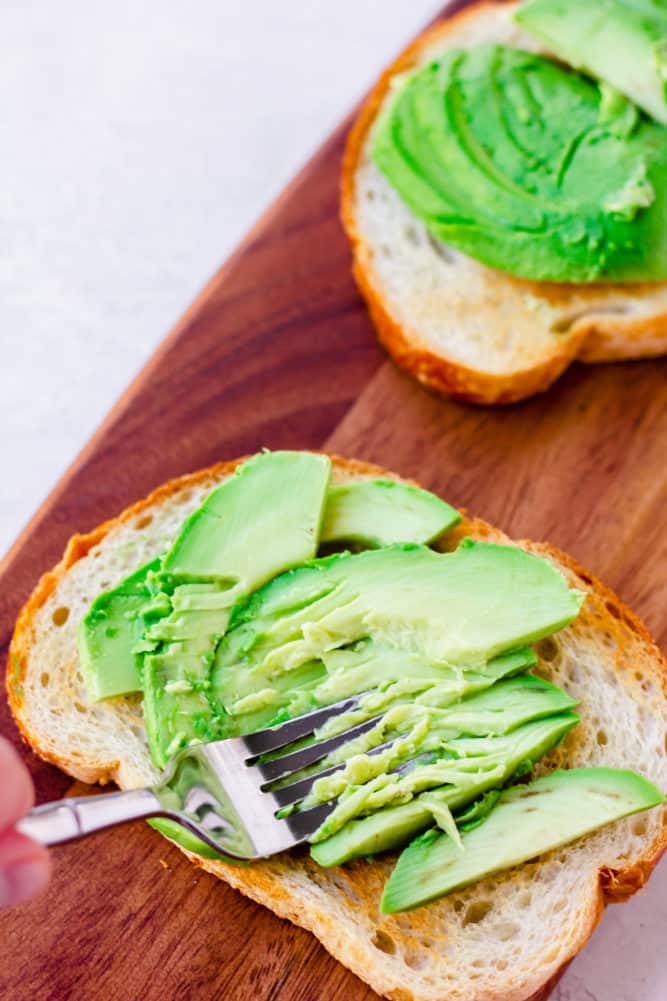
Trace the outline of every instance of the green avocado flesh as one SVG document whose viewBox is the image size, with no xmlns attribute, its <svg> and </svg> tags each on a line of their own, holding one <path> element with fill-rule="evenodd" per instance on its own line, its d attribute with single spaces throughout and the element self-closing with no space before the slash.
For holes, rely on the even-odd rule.
<svg viewBox="0 0 667 1001">
<path fill-rule="evenodd" d="M 81 622 L 78 635 L 79 654 L 85 684 L 90 698 L 94 701 L 130 694 L 141 689 L 141 658 L 133 649 L 141 637 L 143 626 L 139 613 L 150 597 L 147 581 L 148 576 L 159 568 L 159 558 L 140 568 L 114 589 L 98 596 Z"/>
<path fill-rule="evenodd" d="M 328 457 L 305 452 L 275 452 L 262 454 L 243 464 L 236 473 L 211 493 L 202 505 L 185 521 L 176 540 L 162 561 L 162 574 L 172 576 L 177 583 L 210 578 L 231 583 L 244 592 L 254 589 L 283 569 L 310 559 L 316 552 L 331 466 Z"/>
<path fill-rule="evenodd" d="M 490 787 L 478 788 L 478 782 L 493 775 L 496 783 L 523 740 L 522 733 L 515 739 L 511 735 L 526 723 L 569 711 L 575 703 L 563 692 L 529 675 L 495 684 L 489 691 L 448 709 L 427 711 L 411 706 L 402 706 L 388 712 L 372 745 L 377 746 L 395 737 L 394 744 L 380 753 L 372 755 L 358 753 L 350 756 L 342 770 L 316 782 L 306 806 L 338 797 L 338 805 L 312 840 L 321 841 L 338 832 L 347 822 L 392 806 L 401 805 L 427 790 L 445 787 L 454 802 L 446 801 L 449 807 L 464 805 Z M 400 720 L 398 730 L 392 728 L 392 715 Z M 409 760 L 411 767 L 396 771 Z"/>
<path fill-rule="evenodd" d="M 381 908 L 383 914 L 409 910 L 494 873 L 507 869 L 571 842 L 610 822 L 663 803 L 665 798 L 651 783 L 633 772 L 606 768 L 583 768 L 555 772 L 526 785 L 520 785 L 503 791 L 484 823 L 462 834 L 462 848 L 453 839 L 438 831 L 430 831 L 414 841 L 401 855 L 383 893 Z"/>
<path fill-rule="evenodd" d="M 150 618 L 159 619 L 170 609 L 170 600 L 161 593 L 160 578 L 155 575 L 163 566 L 159 558 L 136 571 L 113 590 L 100 594 L 79 626 L 79 651 L 88 695 L 95 701 L 142 691 L 142 634 L 150 627 Z M 328 487 L 318 544 L 352 542 L 365 546 L 378 546 L 404 542 L 427 543 L 441 535 L 460 520 L 459 513 L 435 495 L 419 488 L 389 480 L 366 480 Z M 203 528 L 215 524 L 210 509 L 219 509 L 221 501 L 208 499 L 200 518 L 192 517 L 179 535 L 178 549 L 167 554 L 169 572 L 192 574 L 198 557 L 193 548 L 206 536 L 210 542 L 212 534 Z M 223 620 L 238 591 L 231 591 L 226 597 L 207 596 L 211 620 L 219 614 Z M 236 525 L 231 518 L 230 523 L 238 533 L 238 521 L 243 515 L 243 491 L 237 488 L 228 492 L 223 504 L 236 507 Z M 223 548 L 230 558 L 225 560 L 224 573 L 233 565 L 234 555 L 226 543 Z M 189 602 L 197 592 L 202 600 L 207 588 L 190 589 Z M 227 590 L 228 580 L 224 578 L 213 591 Z M 148 579 L 160 598 L 152 602 Z M 203 575 L 210 554 L 204 544 Z M 261 484 L 255 480 L 254 489 L 261 492 Z M 244 527 L 246 544 L 252 543 Z M 189 526 L 194 520 L 195 531 L 190 533 Z M 219 570 L 223 563 L 216 558 L 215 563 Z M 184 560 L 190 560 L 190 570 L 186 568 Z M 239 546 L 236 557 L 243 559 Z M 217 580 L 220 574 L 214 572 L 210 575 Z M 182 591 L 181 600 L 189 592 Z"/>
<path fill-rule="evenodd" d="M 641 116 L 634 104 L 540 55 L 486 43 L 470 49 L 448 51 L 441 59 L 395 81 L 395 93 L 379 118 L 372 137 L 372 158 L 411 211 L 422 220 L 434 237 L 492 267 L 523 278 L 576 283 L 654 281 L 667 279 L 667 129 Z"/>
<path fill-rule="evenodd" d="M 580 721 L 576 713 L 566 712 L 524 724 L 506 736 L 492 739 L 472 738 L 457 741 L 457 747 L 462 754 L 452 769 L 450 777 L 456 779 L 457 784 L 445 786 L 425 795 L 419 795 L 405 804 L 386 808 L 368 816 L 350 822 L 337 833 L 311 846 L 311 856 L 322 866 L 339 865 L 358 857 L 366 857 L 403 846 L 415 835 L 432 826 L 434 822 L 433 804 L 435 799 L 452 811 L 458 811 L 530 770 L 533 764 L 559 743 L 571 728 Z"/>
<path fill-rule="evenodd" d="M 459 520 L 458 512 L 423 490 L 378 480 L 331 487 L 329 458 L 311 453 L 275 452 L 254 457 L 214 491 L 186 521 L 169 551 L 96 599 L 80 627 L 79 646 L 90 697 L 100 700 L 141 690 L 148 740 L 154 762 L 160 767 L 188 744 L 245 734 L 352 695 L 358 696 L 355 708 L 331 720 L 304 743 L 333 736 L 360 722 L 372 721 L 367 731 L 278 785 L 313 777 L 312 786 L 295 810 L 331 802 L 334 807 L 311 840 L 312 857 L 324 866 L 402 846 L 435 824 L 445 842 L 460 850 L 504 812 L 505 786 L 523 776 L 578 723 L 574 700 L 558 688 L 525 672 L 538 664 L 530 644 L 570 624 L 584 599 L 549 562 L 519 548 L 464 539 L 454 552 L 438 553 L 424 545 Z M 216 854 L 170 820 L 158 819 L 151 824 L 189 850 L 211 858 Z M 321 546 L 348 541 L 363 551 L 316 558 Z"/>
<path fill-rule="evenodd" d="M 370 547 L 378 547 L 399 543 L 428 544 L 460 520 L 459 513 L 435 495 L 416 487 L 390 480 L 370 480 L 331 486 L 329 489 L 320 539 L 321 543 L 344 541 Z"/>
<path fill-rule="evenodd" d="M 401 802 L 426 789 L 452 782 L 451 775 L 457 775 L 462 756 L 460 738 L 484 738 L 488 743 L 473 740 L 474 756 L 495 752 L 494 738 L 511 732 L 526 722 L 572 709 L 575 703 L 565 692 L 529 674 L 497 682 L 488 690 L 451 705 L 425 704 L 419 700 L 398 703 L 386 710 L 377 726 L 323 761 L 326 766 L 346 762 L 341 771 L 317 781 L 305 806 L 339 797 L 339 805 L 318 835 L 318 840 L 332 833 L 354 816 L 374 811 L 392 803 Z M 405 774 L 394 770 L 412 757 L 417 761 Z M 385 750 L 371 756 L 367 752 L 384 744 L 388 739 L 395 742 Z M 354 796 L 348 795 L 354 786 Z"/>
<path fill-rule="evenodd" d="M 209 674 L 216 644 L 225 631 L 234 602 L 286 568 L 297 565 L 315 555 L 330 472 L 329 458 L 309 453 L 276 452 L 263 454 L 247 462 L 228 480 L 210 494 L 204 503 L 185 523 L 153 579 L 154 602 L 147 607 L 142 644 L 144 713 L 150 747 L 155 763 L 163 767 L 170 757 L 191 740 L 215 740 L 218 732 L 208 699 Z"/>
<path fill-rule="evenodd" d="M 663 0 L 582 0 L 529 0 L 515 13 L 515 21 L 546 44 L 551 51 L 570 64 L 612 85 L 661 123 L 667 124 L 667 7 Z"/>
<path fill-rule="evenodd" d="M 348 664 L 337 672 L 334 652 L 343 647 L 357 654 L 356 642 L 371 639 L 376 645 L 411 654 L 451 670 L 479 670 L 493 658 L 537 640 L 569 624 L 578 613 L 584 595 L 569 588 L 563 576 L 546 561 L 513 547 L 464 540 L 454 553 L 438 554 L 424 547 L 396 546 L 354 554 L 343 554 L 316 561 L 277 577 L 235 610 L 228 632 L 218 647 L 212 674 L 212 695 L 228 717 L 224 735 L 234 735 L 247 725 L 238 721 L 249 707 L 264 714 L 252 713 L 252 727 L 266 723 L 286 706 L 289 715 L 311 706 L 299 697 L 292 705 L 289 689 L 310 692 L 324 682 L 328 702 L 362 690 L 377 678 L 362 665 Z"/>
<path fill-rule="evenodd" d="M 356 723 L 383 714 L 374 728 L 319 763 L 317 770 L 344 762 L 344 769 L 316 783 L 304 807 L 337 798 L 337 806 L 314 838 L 330 838 L 356 818 L 407 802 L 426 790 L 450 785 L 460 806 L 510 777 L 535 747 L 503 738 L 526 722 L 567 712 L 574 704 L 565 693 L 531 676 L 509 677 L 535 664 L 535 656 L 526 644 L 567 625 L 578 612 L 582 598 L 550 564 L 517 548 L 464 541 L 454 553 L 440 554 L 418 546 L 398 546 L 320 559 L 278 577 L 235 608 L 227 633 L 218 647 L 211 679 L 211 700 L 217 702 L 221 737 L 244 734 L 363 691 L 359 707 L 323 727 L 315 738 L 330 737 Z M 408 831 L 423 827 L 423 807 Z M 407 771 L 397 769 L 412 758 L 420 759 Z M 395 743 L 381 753 L 369 753 L 390 740 Z M 565 730 L 578 718 L 569 714 Z M 395 831 L 387 836 L 395 844 Z"/>
</svg>

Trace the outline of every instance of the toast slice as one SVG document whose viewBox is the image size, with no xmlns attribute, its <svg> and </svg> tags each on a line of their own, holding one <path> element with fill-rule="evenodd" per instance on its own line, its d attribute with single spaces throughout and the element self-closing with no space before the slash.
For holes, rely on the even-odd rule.
<svg viewBox="0 0 667 1001">
<path fill-rule="evenodd" d="M 561 284 L 523 280 L 489 268 L 435 240 L 402 201 L 369 156 L 372 126 L 389 97 L 393 78 L 441 56 L 447 49 L 493 42 L 539 52 L 540 46 L 512 22 L 517 3 L 476 3 L 421 35 L 384 73 L 362 109 L 348 139 L 342 175 L 342 220 L 352 246 L 354 275 L 369 308 L 380 340 L 398 363 L 431 388 L 466 401 L 487 404 L 511 403 L 547 389 L 572 361 L 599 362 L 657 356 L 667 352 L 667 282 L 606 285 Z"/>
<path fill-rule="evenodd" d="M 560 972 L 588 940 L 608 901 L 626 899 L 644 884 L 667 844 L 667 811 L 660 808 L 610 826 L 540 860 L 489 878 L 411 913 L 384 917 L 379 912 L 380 895 L 394 860 L 358 861 L 337 869 L 318 868 L 304 849 L 243 868 L 189 856 L 199 865 L 278 914 L 312 931 L 331 953 L 380 993 L 397 1001 L 532 1001 L 545 998 Z M 162 551 L 172 542 L 183 519 L 243 460 L 237 460 L 174 480 L 87 535 L 72 537 L 61 562 L 43 577 L 19 618 L 11 648 L 7 683 L 11 707 L 23 734 L 38 754 L 83 782 L 117 782 L 123 789 L 148 784 L 157 777 L 147 747 L 140 700 L 132 697 L 91 705 L 82 681 L 76 639 L 78 622 L 95 596 Z M 537 645 L 540 675 L 563 687 L 579 700 L 582 722 L 536 771 L 562 766 L 607 765 L 636 769 L 663 789 L 667 788 L 665 661 L 640 621 L 616 596 L 567 557 L 548 546 L 522 542 L 522 546 L 554 561 L 574 585 L 590 592 L 574 625 Z M 504 534 L 479 520 L 467 518 L 442 538 L 441 549 L 453 549 L 464 535 L 508 543 Z M 334 481 L 394 475 L 364 463 L 334 458 Z"/>
</svg>

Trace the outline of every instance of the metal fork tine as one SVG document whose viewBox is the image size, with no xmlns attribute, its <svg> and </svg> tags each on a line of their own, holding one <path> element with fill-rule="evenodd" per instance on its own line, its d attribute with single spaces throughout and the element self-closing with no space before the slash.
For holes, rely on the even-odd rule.
<svg viewBox="0 0 667 1001">
<path fill-rule="evenodd" d="M 335 801 L 322 804 L 306 811 L 296 813 L 288 818 L 289 828 L 297 842 L 305 840 L 315 832 L 333 811 L 336 805 Z"/>
<path fill-rule="evenodd" d="M 258 764 L 257 769 L 267 784 L 296 772 L 320 760 L 339 747 L 370 730 L 378 724 L 384 713 L 363 722 L 331 738 L 317 742 L 299 750 L 281 756 L 270 761 Z"/>
<path fill-rule="evenodd" d="M 272 791 L 272 795 L 281 808 L 302 801 L 310 792 L 315 782 L 320 779 L 335 773 L 345 767 L 346 762 L 341 762 L 291 784 Z M 395 738 L 365 752 L 369 756 L 376 755 L 393 745 Z"/>
<path fill-rule="evenodd" d="M 258 756 L 281 748 L 311 734 L 329 720 L 343 713 L 357 708 L 364 692 L 295 718 L 279 726 L 258 731 L 241 738 L 248 750 L 250 756 Z"/>
</svg>

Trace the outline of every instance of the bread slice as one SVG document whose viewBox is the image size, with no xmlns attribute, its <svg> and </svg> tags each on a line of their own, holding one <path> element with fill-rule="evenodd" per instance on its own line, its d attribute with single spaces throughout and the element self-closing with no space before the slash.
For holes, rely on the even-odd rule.
<svg viewBox="0 0 667 1001">
<path fill-rule="evenodd" d="M 518 1001 L 544 998 L 560 971 L 585 944 L 609 900 L 624 900 L 643 885 L 667 844 L 667 814 L 662 808 L 619 822 L 532 863 L 488 879 L 407 915 L 381 916 L 377 906 L 393 860 L 359 861 L 337 869 L 321 869 L 303 849 L 243 868 L 191 857 L 196 863 L 284 917 L 312 931 L 331 953 L 380 993 L 397 1001 Z M 157 777 L 147 749 L 140 699 L 122 698 L 93 706 L 87 698 L 77 657 L 76 626 L 95 596 L 168 547 L 182 521 L 216 484 L 232 473 L 240 459 L 174 480 L 89 534 L 72 538 L 60 563 L 42 578 L 19 618 L 11 647 L 8 686 L 11 708 L 26 739 L 41 756 L 80 780 L 134 787 L 150 783 Z M 667 665 L 639 620 L 616 596 L 567 557 L 548 546 L 522 542 L 522 546 L 553 560 L 575 585 L 590 592 L 574 625 L 539 644 L 539 674 L 561 685 L 581 701 L 582 722 L 539 770 L 556 766 L 607 765 L 637 769 L 663 789 L 667 788 L 665 677 Z M 501 532 L 478 520 L 469 519 L 444 537 L 441 548 L 452 549 L 464 535 L 509 542 Z M 364 463 L 334 458 L 335 481 L 394 475 Z"/>
<path fill-rule="evenodd" d="M 452 47 L 468 47 L 490 41 L 539 52 L 540 46 L 511 21 L 515 3 L 477 3 L 421 35 L 382 76 L 359 115 L 347 141 L 342 180 L 342 221 L 352 245 L 354 274 L 371 313 L 381 341 L 399 364 L 431 388 L 467 401 L 488 404 L 511 403 L 546 389 L 574 359 L 595 362 L 656 356 L 667 352 L 667 283 L 601 285 L 561 284 L 521 280 L 491 269 L 433 239 L 422 222 L 414 216 L 369 157 L 371 129 L 390 93 L 394 77 L 427 63 Z"/>
</svg>

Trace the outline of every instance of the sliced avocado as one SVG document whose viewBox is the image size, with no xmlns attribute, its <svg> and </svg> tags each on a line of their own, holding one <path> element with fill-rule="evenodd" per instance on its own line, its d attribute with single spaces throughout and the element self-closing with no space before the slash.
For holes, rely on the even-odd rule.
<svg viewBox="0 0 667 1001">
<path fill-rule="evenodd" d="M 414 731 L 421 732 L 427 723 L 429 740 L 437 740 L 438 723 L 447 707 L 488 689 L 501 679 L 511 677 L 535 664 L 537 660 L 532 650 L 526 648 L 492 660 L 480 671 L 455 671 L 419 660 L 416 656 L 389 650 L 381 650 L 376 657 L 377 675 L 364 674 L 363 679 L 376 677 L 366 685 L 360 684 L 360 675 L 355 671 L 336 673 L 321 684 L 284 692 L 289 701 L 269 723 L 264 717 L 269 714 L 260 710 L 261 718 L 257 723 L 257 714 L 246 715 L 227 721 L 226 736 L 243 734 L 267 725 L 275 725 L 296 715 L 295 707 L 313 709 L 367 689 L 375 689 L 359 697 L 358 708 L 334 717 L 324 724 L 308 742 L 330 738 L 372 718 L 381 720 L 377 725 L 359 737 L 345 742 L 338 750 L 316 764 L 297 773 L 299 778 L 313 775 L 332 765 L 343 763 L 353 757 L 362 755 L 390 737 Z M 449 736 L 460 733 L 460 726 L 450 727 Z M 568 696 L 555 689 L 568 705 L 573 704 Z M 383 673 L 386 669 L 390 683 L 384 684 Z M 343 695 L 334 694 L 339 685 Z M 416 677 L 409 674 L 412 669 L 418 672 Z M 302 702 L 305 694 L 309 703 Z M 482 732 L 487 724 L 482 722 Z"/>
<path fill-rule="evenodd" d="M 436 796 L 452 810 L 459 810 L 490 790 L 506 784 L 518 772 L 523 773 L 560 742 L 568 731 L 580 721 L 576 713 L 566 712 L 522 725 L 504 737 L 463 739 L 455 744 L 461 755 L 456 786 L 448 786 L 430 793 L 431 797 Z M 381 810 L 362 819 L 349 822 L 338 833 L 311 846 L 311 856 L 320 864 L 326 866 L 338 865 L 357 857 L 363 857 L 402 846 L 413 836 L 433 824 L 432 810 L 418 796 L 406 804 Z"/>
<path fill-rule="evenodd" d="M 212 713 L 208 698 L 209 674 L 216 644 L 225 631 L 234 602 L 272 577 L 315 556 L 330 470 L 330 461 L 326 456 L 305 452 L 262 453 L 241 466 L 235 474 L 209 495 L 201 507 L 187 519 L 171 549 L 163 558 L 160 570 L 149 581 L 155 594 L 155 605 L 165 608 L 163 616 L 147 621 L 141 645 L 143 652 L 144 712 L 149 743 L 155 764 L 163 767 L 171 755 L 192 740 L 213 740 L 220 734 L 219 723 Z"/>
<path fill-rule="evenodd" d="M 444 707 L 478 691 L 486 689 L 502 678 L 514 675 L 535 665 L 538 660 L 531 648 L 525 647 L 503 654 L 474 670 L 462 669 L 432 662 L 419 654 L 377 644 L 370 640 L 363 640 L 350 647 L 323 652 L 321 659 L 309 660 L 297 668 L 277 673 L 268 681 L 263 681 L 255 673 L 241 669 L 226 678 L 223 724 L 225 736 L 236 736 L 279 723 L 316 708 L 362 692 L 357 709 L 333 718 L 320 732 L 320 737 L 330 737 L 401 703 L 415 701 L 420 704 Z"/>
<path fill-rule="evenodd" d="M 514 14 L 515 21 L 545 44 L 549 49 L 566 62 L 613 86 L 662 124 L 667 124 L 667 7 L 662 0 L 578 0 L 526 0 Z"/>
<path fill-rule="evenodd" d="M 146 581 L 149 574 L 158 569 L 159 559 L 142 566 L 115 588 L 98 596 L 93 602 L 87 614 L 81 621 L 78 634 L 78 646 L 83 676 L 87 691 L 93 702 L 141 691 L 141 658 L 134 652 L 134 648 L 141 635 L 142 623 L 138 614 L 149 598 L 149 592 Z"/>
<path fill-rule="evenodd" d="M 328 491 L 323 524 L 320 538 L 322 543 L 347 542 L 369 547 L 379 547 L 399 543 L 428 544 L 462 519 L 459 512 L 435 495 L 421 488 L 391 480 L 376 479 L 331 486 Z"/>
<path fill-rule="evenodd" d="M 143 654 L 144 717 L 151 752 L 157 767 L 164 767 L 173 754 L 192 740 L 205 741 L 216 739 L 217 731 L 208 700 L 209 672 L 216 643 L 226 627 L 234 600 L 235 589 L 228 587 L 225 581 L 209 581 L 177 585 L 169 596 L 171 605 L 168 614 L 148 627 L 142 640 Z"/>
<path fill-rule="evenodd" d="M 516 786 L 504 791 L 484 823 L 463 834 L 463 851 L 447 836 L 438 832 L 429 832 L 414 841 L 401 855 L 383 893 L 381 909 L 384 914 L 412 909 L 494 873 L 507 869 L 571 842 L 608 823 L 661 804 L 665 801 L 661 792 L 643 777 L 631 771 L 606 768 L 582 768 L 555 772 L 529 784 Z"/>
<path fill-rule="evenodd" d="M 277 574 L 312 558 L 316 551 L 331 466 L 328 456 L 306 452 L 278 451 L 259 454 L 241 465 L 234 474 L 208 496 L 204 502 L 184 523 L 172 547 L 163 559 L 162 574 L 179 582 L 184 580 L 225 579 L 234 582 L 242 594 L 253 590 Z"/>
<path fill-rule="evenodd" d="M 506 734 L 527 721 L 571 709 L 577 704 L 575 699 L 559 688 L 540 678 L 529 674 L 521 674 L 514 677 L 499 681 L 485 691 L 473 695 L 443 709 L 430 703 L 425 708 L 432 718 L 432 733 L 443 740 L 455 736 L 490 736 Z"/>
<path fill-rule="evenodd" d="M 79 648 L 85 681 L 91 699 L 97 701 L 142 690 L 141 668 L 142 632 L 150 632 L 152 622 L 158 621 L 170 612 L 170 600 L 160 589 L 160 560 L 155 560 L 132 574 L 111 591 L 102 593 L 94 602 L 80 627 Z M 397 542 L 428 543 L 461 519 L 458 512 L 436 496 L 420 488 L 390 480 L 368 480 L 328 488 L 320 541 L 328 544 L 350 542 L 364 547 L 385 545 Z M 161 605 L 151 605 L 151 594 L 147 582 L 147 576 L 157 579 L 157 597 L 162 599 Z M 187 555 L 188 537 L 181 539 L 179 565 L 182 573 L 184 547 Z M 167 637 L 156 628 L 153 640 L 146 644 L 149 653 L 154 648 L 154 639 L 163 640 Z M 203 514 L 199 513 L 191 519 L 209 524 L 211 515 Z M 219 499 L 214 504 L 209 497 L 208 504 L 217 509 Z M 285 453 L 279 453 L 281 463 L 285 462 Z M 173 623 L 165 630 L 173 632 Z M 175 566 L 173 554 L 169 563 Z M 143 605 L 144 615 L 138 615 Z"/>
<path fill-rule="evenodd" d="M 402 697 L 382 705 L 380 717 L 377 709 L 361 717 L 377 719 L 376 725 L 360 736 L 348 741 L 314 765 L 291 776 L 289 782 L 316 774 L 330 767 L 347 763 L 346 767 L 327 777 L 317 780 L 305 804 L 310 805 L 337 797 L 352 785 L 358 787 L 379 776 L 386 777 L 390 789 L 380 791 L 382 795 L 393 790 L 393 796 L 403 802 L 417 791 L 416 784 L 424 788 L 435 783 L 428 778 L 432 772 L 438 777 L 443 759 L 452 760 L 454 741 L 470 736 L 487 738 L 507 734 L 526 722 L 572 709 L 577 704 L 567 693 L 543 680 L 530 675 L 521 676 L 499 681 L 491 688 L 478 692 L 473 688 L 468 696 L 454 704 Z M 359 721 L 359 715 L 353 710 L 345 725 L 339 726 L 337 718 L 316 731 L 316 740 L 347 730 Z M 482 745 L 477 740 L 474 745 L 475 753 L 494 753 L 493 745 Z M 374 785 L 373 797 L 378 795 L 378 786 Z M 394 741 L 391 747 L 384 747 L 390 741 Z"/>
<path fill-rule="evenodd" d="M 565 578 L 552 564 L 515 547 L 464 540 L 454 553 L 440 554 L 419 546 L 395 546 L 353 554 L 342 554 L 312 562 L 276 578 L 235 609 L 227 635 L 218 647 L 212 677 L 212 693 L 219 706 L 227 708 L 238 698 L 239 679 L 243 678 L 244 694 L 273 688 L 275 679 L 336 650 L 370 637 L 379 645 L 419 654 L 433 663 L 460 669 L 477 670 L 494 657 L 548 635 L 570 623 L 579 611 L 584 595 L 568 588 Z"/>
<path fill-rule="evenodd" d="M 480 756 L 485 758 L 485 771 L 497 767 L 499 754 L 507 754 L 506 744 L 497 745 L 494 739 L 511 733 L 525 723 L 571 710 L 576 702 L 564 692 L 539 678 L 523 675 L 499 682 L 489 689 L 445 709 L 408 703 L 389 710 L 377 725 L 349 748 L 320 762 L 325 767 L 345 759 L 345 768 L 316 781 L 304 807 L 338 798 L 336 807 L 313 840 L 320 840 L 334 834 L 345 824 L 356 818 L 390 806 L 403 804 L 422 792 L 446 785 L 451 791 L 467 789 L 470 780 L 469 769 L 461 759 L 475 757 L 475 769 L 481 769 Z M 372 755 L 364 752 L 383 746 L 389 739 L 394 742 L 384 750 Z"/>
<path fill-rule="evenodd" d="M 361 696 L 356 710 L 335 717 L 322 728 L 322 735 L 331 736 L 405 701 L 420 705 L 444 708 L 477 692 L 483 691 L 500 680 L 523 672 L 537 664 L 537 657 L 529 646 L 499 655 L 476 669 L 462 669 L 431 661 L 416 653 L 376 644 L 371 639 L 354 645 L 352 650 L 346 648 L 324 653 L 322 659 L 328 675 L 314 687 L 313 695 L 317 705 L 324 705 L 361 692 L 369 693 Z"/>
</svg>

